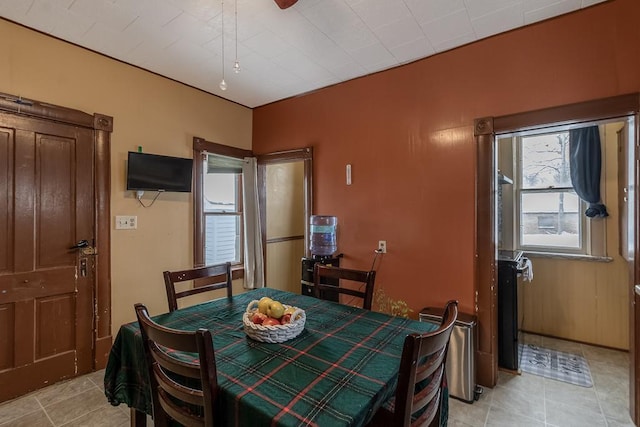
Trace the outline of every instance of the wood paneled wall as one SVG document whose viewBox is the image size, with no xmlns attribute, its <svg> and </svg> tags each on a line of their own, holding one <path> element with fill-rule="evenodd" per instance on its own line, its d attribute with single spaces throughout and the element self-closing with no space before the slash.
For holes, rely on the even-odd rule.
<svg viewBox="0 0 640 427">
<path fill-rule="evenodd" d="M 626 262 L 619 253 L 618 200 L 617 131 L 623 125 L 616 123 L 606 125 L 604 131 L 604 158 L 606 166 L 603 174 L 604 187 L 603 195 L 610 216 L 605 219 L 598 219 L 594 221 L 606 221 L 607 237 L 607 255 L 612 258 L 612 262 L 602 262 L 531 257 L 533 263 L 534 279 L 531 283 L 525 282 L 519 286 L 523 297 L 523 329 L 532 332 L 626 350 L 629 348 L 628 295 L 628 272 Z"/>
<path fill-rule="evenodd" d="M 523 330 L 558 337 L 615 348 L 628 349 L 628 297 L 627 286 L 628 276 L 625 264 L 618 259 L 610 263 L 562 260 L 556 259 L 532 258 L 534 269 L 534 282 L 519 285 L 523 295 Z"/>
</svg>

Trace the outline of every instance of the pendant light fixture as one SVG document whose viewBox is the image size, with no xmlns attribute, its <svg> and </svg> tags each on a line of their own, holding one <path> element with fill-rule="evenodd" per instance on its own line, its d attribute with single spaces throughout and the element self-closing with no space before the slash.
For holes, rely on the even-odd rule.
<svg viewBox="0 0 640 427">
<path fill-rule="evenodd" d="M 224 52 L 225 48 L 224 37 L 224 0 L 221 0 L 222 10 L 221 14 L 221 18 L 222 24 L 221 23 L 222 33 L 221 39 L 222 41 L 222 47 L 221 51 L 222 59 L 222 79 L 219 85 L 219 86 L 222 91 L 226 91 L 227 87 L 227 83 L 225 82 L 224 61 Z"/>
<path fill-rule="evenodd" d="M 238 0 L 235 0 L 235 60 L 233 68 L 236 74 L 240 72 L 240 66 L 238 58 L 238 5 L 237 7 Z"/>
</svg>

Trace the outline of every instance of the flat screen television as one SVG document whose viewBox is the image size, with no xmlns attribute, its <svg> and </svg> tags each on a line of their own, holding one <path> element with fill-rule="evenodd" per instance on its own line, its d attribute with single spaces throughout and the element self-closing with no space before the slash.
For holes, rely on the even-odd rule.
<svg viewBox="0 0 640 427">
<path fill-rule="evenodd" d="M 136 152 L 128 152 L 127 177 L 127 190 L 141 191 L 191 192 L 192 178 L 193 160 L 188 158 L 182 158 Z"/>
</svg>

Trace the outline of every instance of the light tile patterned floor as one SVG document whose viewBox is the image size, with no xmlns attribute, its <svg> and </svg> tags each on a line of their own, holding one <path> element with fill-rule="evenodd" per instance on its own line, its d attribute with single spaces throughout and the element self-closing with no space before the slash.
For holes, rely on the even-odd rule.
<svg viewBox="0 0 640 427">
<path fill-rule="evenodd" d="M 580 354 L 587 358 L 594 383 L 594 388 L 584 388 L 528 374 L 516 375 L 500 372 L 497 386 L 493 389 L 485 389 L 478 402 L 468 404 L 450 398 L 449 427 L 518 427 L 535 426 L 546 427 L 633 426 L 628 414 L 628 353 L 527 334 L 526 342 L 562 351 Z M 114 407 L 107 402 L 103 392 L 103 370 L 56 384 L 9 402 L 0 404 L 0 427 L 55 427 L 88 426 L 123 427 L 129 425 L 129 409 L 122 405 Z M 148 418 L 148 426 L 153 423 Z"/>
<path fill-rule="evenodd" d="M 122 405 L 115 407 L 110 405 L 104 395 L 103 386 L 104 370 L 93 373 L 55 384 L 9 402 L 0 404 L 0 427 L 40 427 L 63 426 L 67 427 L 78 426 L 123 427 L 129 425 L 129 409 Z"/>
<path fill-rule="evenodd" d="M 603 427 L 634 426 L 629 416 L 628 403 L 629 399 L 628 384 L 629 362 L 628 353 L 534 335 L 525 335 L 525 342 L 556 350 L 582 355 L 587 359 L 594 384 L 593 388 L 586 388 L 529 374 L 515 375 L 500 370 L 497 385 L 494 389 L 486 389 L 478 401 L 472 404 L 468 404 L 450 398 L 449 419 L 449 427 L 492 427 L 496 426 L 515 427 L 533 426 L 538 427 Z"/>
</svg>

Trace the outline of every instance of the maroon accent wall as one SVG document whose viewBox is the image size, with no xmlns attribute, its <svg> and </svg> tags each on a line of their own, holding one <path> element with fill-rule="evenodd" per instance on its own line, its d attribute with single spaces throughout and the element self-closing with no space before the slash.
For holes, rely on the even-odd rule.
<svg viewBox="0 0 640 427">
<path fill-rule="evenodd" d="M 370 268 L 378 240 L 387 240 L 388 250 L 378 266 L 376 285 L 394 298 L 406 300 L 414 310 L 433 305 L 442 306 L 449 299 L 458 298 L 462 312 L 472 312 L 474 305 L 474 190 L 476 151 L 473 135 L 473 120 L 478 117 L 497 116 L 640 91 L 640 2 L 636 0 L 613 0 L 573 13 L 497 36 L 397 68 L 255 109 L 253 119 L 253 151 L 257 154 L 307 146 L 314 148 L 314 213 L 336 215 L 339 220 L 339 250 L 345 254 L 343 265 L 358 268 Z M 348 187 L 345 182 L 345 164 L 351 164 L 353 184 Z"/>
</svg>

